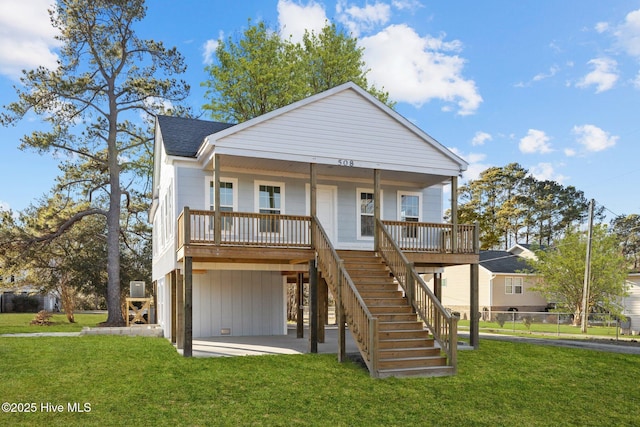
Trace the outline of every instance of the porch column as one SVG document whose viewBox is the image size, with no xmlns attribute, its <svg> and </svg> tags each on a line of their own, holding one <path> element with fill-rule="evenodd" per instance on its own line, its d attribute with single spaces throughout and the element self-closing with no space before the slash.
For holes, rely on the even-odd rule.
<svg viewBox="0 0 640 427">
<path fill-rule="evenodd" d="M 309 303 L 310 307 L 309 318 L 309 327 L 310 331 L 309 344 L 309 353 L 318 353 L 318 272 L 315 259 L 309 261 Z"/>
<path fill-rule="evenodd" d="M 304 301 L 304 273 L 298 273 L 296 283 L 296 291 L 297 309 L 296 324 L 297 338 L 304 338 L 304 311 L 303 307 Z"/>
<path fill-rule="evenodd" d="M 176 325 L 177 320 L 176 283 L 177 271 L 173 270 L 168 276 L 169 285 L 170 293 L 170 311 L 171 315 L 170 326 L 170 335 L 172 344 L 176 344 Z"/>
<path fill-rule="evenodd" d="M 434 273 L 434 294 L 438 301 L 442 302 L 442 274 L 440 273 Z"/>
<path fill-rule="evenodd" d="M 338 293 L 337 298 L 335 302 L 336 306 L 336 322 L 338 326 L 338 361 L 341 363 L 346 360 L 346 348 L 345 325 L 345 319 L 344 308 L 342 302 L 342 276 L 340 275 L 338 279 L 338 287 L 337 285 Z M 341 259 L 340 264 L 341 269 L 344 265 L 344 261 Z"/>
<path fill-rule="evenodd" d="M 220 155 L 215 153 L 214 158 L 214 243 L 218 246 L 221 242 L 221 222 L 220 201 Z"/>
<path fill-rule="evenodd" d="M 380 171 L 379 169 L 374 169 L 374 250 L 378 252 L 379 248 L 378 226 L 377 222 L 381 219 L 381 211 L 380 213 L 381 202 L 380 198 L 381 194 Z"/>
<path fill-rule="evenodd" d="M 470 345 L 477 349 L 479 348 L 479 264 L 475 263 L 470 265 Z"/>
<path fill-rule="evenodd" d="M 310 163 L 310 205 L 309 210 L 311 218 L 315 218 L 317 214 L 317 172 L 315 163 Z M 311 235 L 311 245 L 312 249 L 315 249 L 314 233 L 312 230 Z"/>
<path fill-rule="evenodd" d="M 193 327 L 192 304 L 192 280 L 193 276 L 192 271 L 192 257 L 188 256 L 184 258 L 184 271 L 185 269 L 184 278 L 184 340 L 183 357 L 192 357 L 192 333 Z"/>
<path fill-rule="evenodd" d="M 325 327 L 328 321 L 328 286 L 326 281 L 323 277 L 319 277 L 318 284 L 318 343 L 325 343 Z"/>
<path fill-rule="evenodd" d="M 176 301 L 175 310 L 176 324 L 176 349 L 183 349 L 184 347 L 184 302 L 184 279 L 182 274 L 178 272 L 176 283 Z"/>
<path fill-rule="evenodd" d="M 451 179 L 451 215 L 452 231 L 451 236 L 452 240 L 451 243 L 451 247 L 452 253 L 457 253 L 458 249 L 458 217 L 457 219 L 458 211 L 458 177 L 454 175 Z"/>
</svg>

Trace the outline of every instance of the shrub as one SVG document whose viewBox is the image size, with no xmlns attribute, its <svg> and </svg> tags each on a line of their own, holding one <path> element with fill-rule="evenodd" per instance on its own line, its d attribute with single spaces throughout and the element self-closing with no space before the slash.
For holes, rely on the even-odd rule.
<svg viewBox="0 0 640 427">
<path fill-rule="evenodd" d="M 505 313 L 498 313 L 495 317 L 496 322 L 498 323 L 501 328 L 503 328 L 506 321 L 510 319 L 512 317 L 511 316 Z"/>
<path fill-rule="evenodd" d="M 34 319 L 30 322 L 32 325 L 49 326 L 51 323 L 50 319 L 53 315 L 45 310 L 40 310 L 36 315 Z"/>
</svg>

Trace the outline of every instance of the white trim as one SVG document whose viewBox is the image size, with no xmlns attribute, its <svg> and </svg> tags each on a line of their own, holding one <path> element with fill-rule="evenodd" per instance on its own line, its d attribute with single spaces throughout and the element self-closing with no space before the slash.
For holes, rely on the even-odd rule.
<svg viewBox="0 0 640 427">
<path fill-rule="evenodd" d="M 214 200 L 211 199 L 211 194 L 210 187 L 211 189 L 211 184 L 214 180 L 214 177 L 210 176 L 205 176 L 205 205 L 204 210 L 210 210 L 214 205 Z M 233 211 L 236 212 L 238 211 L 238 178 L 221 177 L 219 182 L 231 182 L 233 186 Z"/>
<path fill-rule="evenodd" d="M 285 183 L 283 182 L 264 181 L 258 180 L 254 180 L 254 210 L 256 213 L 260 213 L 260 192 L 259 187 L 262 185 L 268 186 L 279 187 L 280 189 L 280 205 L 279 214 L 285 214 Z M 259 234 L 266 234 L 271 233 L 268 231 L 263 231 L 259 230 Z"/>
<path fill-rule="evenodd" d="M 338 235 L 338 186 L 335 185 L 317 184 L 317 189 L 321 188 L 330 189 L 333 193 L 332 197 L 333 209 L 334 213 L 333 218 L 334 230 L 324 230 L 330 234 L 334 234 L 329 238 L 333 237 L 335 241 L 332 242 L 335 248 L 339 242 Z M 305 187 L 305 213 L 307 216 L 310 215 L 310 184 L 306 182 Z M 318 211 L 322 208 L 317 205 L 317 209 Z"/>
<path fill-rule="evenodd" d="M 423 193 L 419 192 L 407 191 L 400 191 L 400 189 L 397 193 L 397 220 L 402 222 L 402 204 L 401 202 L 402 196 L 414 196 L 418 197 L 418 222 L 421 222 L 423 219 Z"/>
<path fill-rule="evenodd" d="M 505 277 L 504 282 L 505 290 L 505 294 L 508 295 L 520 295 L 524 294 L 524 281 L 522 277 Z M 519 279 L 520 284 L 518 285 L 514 283 L 514 279 Z M 521 292 L 515 292 L 516 286 L 520 287 Z M 511 292 L 507 292 L 507 286 L 511 286 Z M 510 281 L 512 285 L 507 285 L 508 281 Z"/>
</svg>

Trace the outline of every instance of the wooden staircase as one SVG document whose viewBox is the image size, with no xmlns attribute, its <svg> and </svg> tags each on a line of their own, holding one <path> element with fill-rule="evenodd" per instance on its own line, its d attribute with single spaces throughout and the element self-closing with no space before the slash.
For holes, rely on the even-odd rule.
<svg viewBox="0 0 640 427">
<path fill-rule="evenodd" d="M 447 366 L 447 358 L 435 344 L 434 340 L 407 301 L 383 260 L 372 251 L 337 251 L 338 255 L 344 262 L 344 266 L 371 314 L 378 318 L 379 325 L 378 334 L 378 372 L 372 374 L 377 377 L 404 376 L 439 376 L 455 374 L 455 367 Z"/>
</svg>

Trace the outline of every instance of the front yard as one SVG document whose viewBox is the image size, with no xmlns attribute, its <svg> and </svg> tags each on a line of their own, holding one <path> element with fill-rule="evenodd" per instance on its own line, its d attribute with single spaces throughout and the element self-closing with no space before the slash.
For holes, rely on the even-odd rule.
<svg viewBox="0 0 640 427">
<path fill-rule="evenodd" d="M 640 391 L 637 386 L 640 370 L 639 356 L 481 340 L 481 350 L 459 352 L 459 373 L 455 377 L 374 380 L 356 363 L 338 364 L 332 355 L 296 355 L 187 359 L 180 357 L 166 339 L 116 336 L 85 336 L 77 337 L 0 338 L 0 366 L 1 400 L 10 404 L 29 404 L 30 413 L 0 413 L 0 425 L 98 425 L 102 426 L 121 425 L 285 425 L 390 426 L 394 425 L 491 426 L 511 425 L 524 426 L 600 426 L 605 425 L 628 426 L 640 424 Z"/>
</svg>

